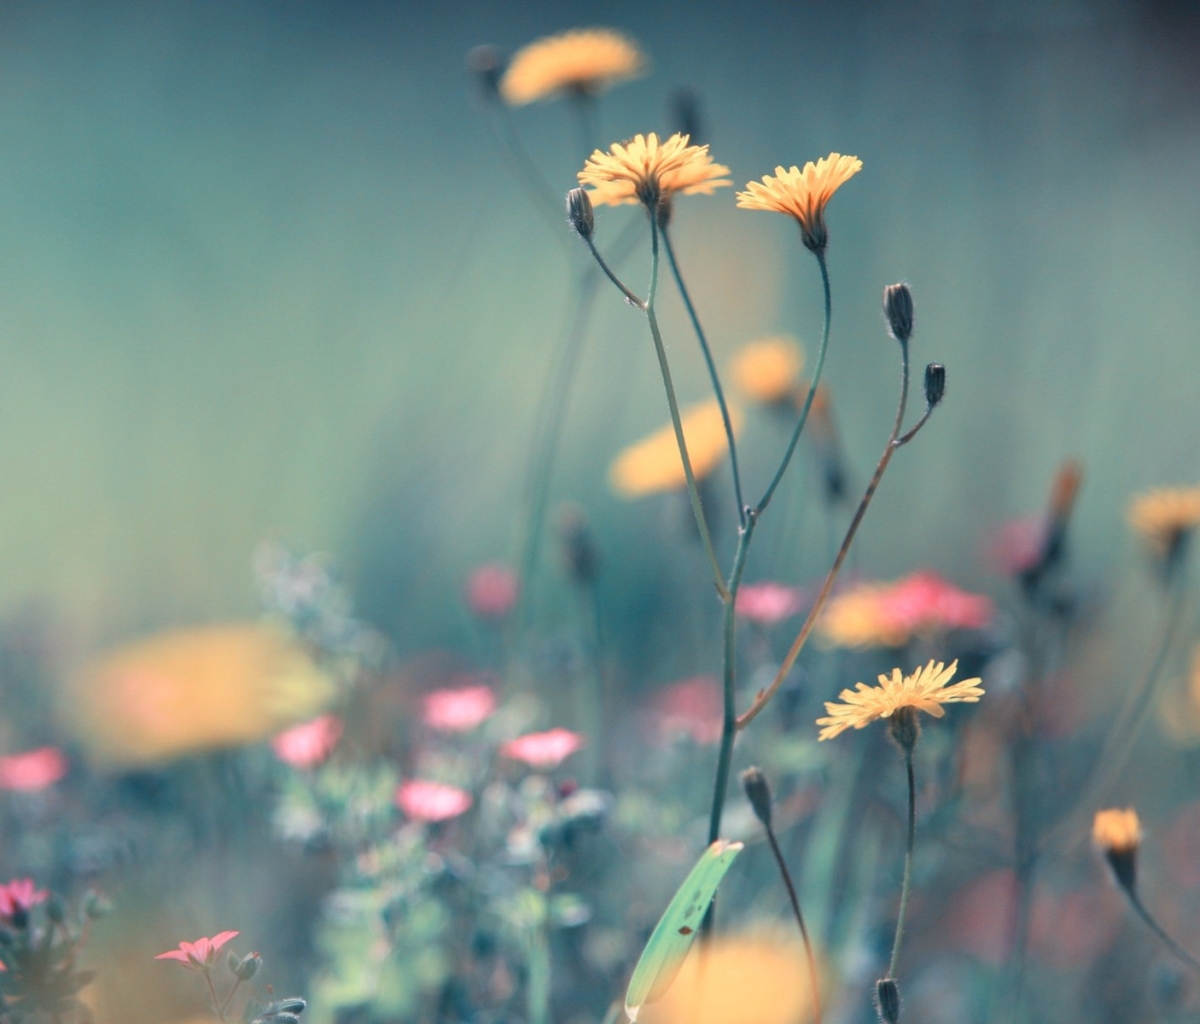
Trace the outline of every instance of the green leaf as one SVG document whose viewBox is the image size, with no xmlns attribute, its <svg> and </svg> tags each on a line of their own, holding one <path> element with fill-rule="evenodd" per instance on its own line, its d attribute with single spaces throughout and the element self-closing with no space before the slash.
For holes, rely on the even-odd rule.
<svg viewBox="0 0 1200 1024">
<path fill-rule="evenodd" d="M 743 847 L 742 843 L 717 840 L 704 852 L 671 901 L 648 941 L 630 981 L 625 998 L 625 1013 L 635 1023 L 642 1006 L 662 996 L 675 977 L 694 940 L 703 918 L 726 871 Z"/>
</svg>

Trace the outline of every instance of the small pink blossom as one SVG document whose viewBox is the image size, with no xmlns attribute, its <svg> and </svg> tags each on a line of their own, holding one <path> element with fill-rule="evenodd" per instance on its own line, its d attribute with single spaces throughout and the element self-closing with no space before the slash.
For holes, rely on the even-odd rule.
<svg viewBox="0 0 1200 1024">
<path fill-rule="evenodd" d="M 803 594 L 799 589 L 770 581 L 743 585 L 736 594 L 735 611 L 741 617 L 764 626 L 770 626 L 797 614 L 803 606 Z"/>
<path fill-rule="evenodd" d="M 504 743 L 500 748 L 501 755 L 523 762 L 537 769 L 548 770 L 557 767 L 562 761 L 585 745 L 585 740 L 583 736 L 562 728 L 556 728 L 545 732 L 527 734 Z"/>
<path fill-rule="evenodd" d="M 0 887 L 0 917 L 11 919 L 18 911 L 27 912 L 34 906 L 46 900 L 49 894 L 47 890 L 36 890 L 32 879 L 15 879 Z"/>
<path fill-rule="evenodd" d="M 156 955 L 155 959 L 164 960 L 168 959 L 179 961 L 189 970 L 206 971 L 213 965 L 216 953 L 229 941 L 238 935 L 239 931 L 224 931 L 210 938 L 201 938 L 193 942 L 181 941 L 178 949 L 172 950 Z"/>
<path fill-rule="evenodd" d="M 714 677 L 699 676 L 672 685 L 655 695 L 651 704 L 651 709 L 658 731 L 663 738 L 672 739 L 681 736 L 690 737 L 697 745 L 715 742 L 721 737 L 723 718 L 723 699 L 719 683 Z"/>
<path fill-rule="evenodd" d="M 465 590 L 466 603 L 471 612 L 483 619 L 503 619 L 516 604 L 519 590 L 518 577 L 512 568 L 502 563 L 488 563 L 475 569 L 468 577 Z"/>
<path fill-rule="evenodd" d="M 913 574 L 892 584 L 880 598 L 882 616 L 896 629 L 911 632 L 959 628 L 964 629 L 979 629 L 988 625 L 993 617 L 993 605 L 988 597 L 962 591 L 932 572 L 925 571 Z"/>
<path fill-rule="evenodd" d="M 324 762 L 332 752 L 343 732 L 343 724 L 337 716 L 332 714 L 323 714 L 310 721 L 296 725 L 275 736 L 272 742 L 272 748 L 280 760 L 297 769 L 310 769 Z"/>
<path fill-rule="evenodd" d="M 463 687 L 434 690 L 423 697 L 423 723 L 431 729 L 449 732 L 466 732 L 475 728 L 492 715 L 496 706 L 496 697 L 494 691 L 486 685 L 472 685 Z"/>
<path fill-rule="evenodd" d="M 44 789 L 59 781 L 68 772 L 68 761 L 58 747 L 42 747 L 28 752 L 0 757 L 0 789 L 32 792 Z"/>
<path fill-rule="evenodd" d="M 401 783 L 396 792 L 396 803 L 406 816 L 416 821 L 438 822 L 454 818 L 466 812 L 473 804 L 473 797 L 463 789 L 427 780 L 412 780 Z"/>
</svg>

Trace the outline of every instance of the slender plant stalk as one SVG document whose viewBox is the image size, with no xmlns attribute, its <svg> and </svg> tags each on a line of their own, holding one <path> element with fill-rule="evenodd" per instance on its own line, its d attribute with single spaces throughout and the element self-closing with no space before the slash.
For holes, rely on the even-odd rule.
<svg viewBox="0 0 1200 1024">
<path fill-rule="evenodd" d="M 1200 962 L 1189 952 L 1166 932 L 1144 905 L 1135 890 L 1131 888 L 1125 888 L 1126 894 L 1133 909 L 1152 932 L 1158 937 L 1177 959 L 1193 970 L 1200 973 Z"/>
<path fill-rule="evenodd" d="M 663 242 L 677 287 L 690 319 L 703 354 L 722 418 L 728 446 L 739 523 L 744 529 L 747 518 L 741 482 L 735 437 L 731 419 L 724 393 L 707 339 L 680 271 L 667 225 L 661 227 Z"/>
<path fill-rule="evenodd" d="M 819 989 L 819 979 L 814 952 L 809 933 L 801 909 L 795 887 L 772 827 L 765 824 L 768 841 L 777 864 L 802 936 L 811 980 L 814 1024 L 821 1024 L 822 1013 Z"/>
<path fill-rule="evenodd" d="M 908 792 L 907 836 L 901 896 L 896 928 L 887 977 L 895 980 L 911 885 L 911 873 L 915 835 L 915 784 L 912 749 L 908 747 L 905 751 Z"/>
</svg>

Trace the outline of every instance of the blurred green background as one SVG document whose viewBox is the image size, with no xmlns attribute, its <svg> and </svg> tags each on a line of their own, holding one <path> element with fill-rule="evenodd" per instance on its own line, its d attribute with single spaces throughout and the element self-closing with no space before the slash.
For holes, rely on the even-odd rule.
<svg viewBox="0 0 1200 1024">
<path fill-rule="evenodd" d="M 517 504 L 534 408 L 568 302 L 575 247 L 541 220 L 491 143 L 470 97 L 463 56 L 480 42 L 511 49 L 571 25 L 607 24 L 633 34 L 652 57 L 653 74 L 604 98 L 598 144 L 674 126 L 669 99 L 683 85 L 697 90 L 714 158 L 731 166 L 736 184 L 835 150 L 860 156 L 865 169 L 829 207 L 835 326 L 827 374 L 857 481 L 865 481 L 893 416 L 896 358 L 878 312 L 882 286 L 907 279 L 919 304 L 915 360 L 948 364 L 949 396 L 935 423 L 892 468 L 857 548 L 860 570 L 888 577 L 928 564 L 965 585 L 987 587 L 978 547 L 989 526 L 1040 506 L 1056 463 L 1072 453 L 1086 464 L 1075 551 L 1096 575 L 1128 555 L 1123 518 L 1127 493 L 1150 485 L 1196 481 L 1200 313 L 1197 169 L 1200 23 L 1187 4 L 1123 2 L 725 3 L 324 3 L 3 1 L 0 12 L 0 350 L 0 612 L 44 603 L 66 618 L 89 646 L 175 623 L 241 618 L 256 609 L 250 554 L 266 536 L 329 552 L 343 565 L 361 610 L 406 649 L 455 642 L 467 627 L 458 596 L 464 573 L 483 560 L 516 558 Z M 608 493 L 604 472 L 617 449 L 665 421 L 666 411 L 644 323 L 611 292 L 601 293 L 574 394 L 553 495 L 583 503 L 605 553 L 605 601 L 634 615 L 670 520 L 658 498 L 627 505 Z M 815 268 L 786 218 L 736 211 L 731 191 L 678 203 L 675 241 L 721 362 L 756 334 L 788 329 L 814 352 L 820 316 Z M 516 111 L 516 122 L 550 181 L 565 192 L 584 156 L 568 107 L 558 102 Z M 823 550 L 781 555 L 778 540 L 802 510 L 811 468 L 800 462 L 773 541 L 760 540 L 747 577 L 806 578 L 824 561 Z M 673 297 L 664 317 L 683 399 L 705 397 L 703 367 Z M 779 431 L 760 418 L 747 426 L 749 475 L 761 488 Z M 635 212 L 601 214 L 601 246 Z M 627 264 L 632 281 L 644 280 L 642 252 Z"/>
</svg>

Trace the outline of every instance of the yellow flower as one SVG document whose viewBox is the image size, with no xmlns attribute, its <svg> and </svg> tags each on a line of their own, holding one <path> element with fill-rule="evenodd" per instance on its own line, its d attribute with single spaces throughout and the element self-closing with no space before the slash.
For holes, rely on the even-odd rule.
<svg viewBox="0 0 1200 1024">
<path fill-rule="evenodd" d="M 863 167 L 861 161 L 856 157 L 832 153 L 814 163 L 809 161 L 802 171 L 794 165 L 789 170 L 777 166 L 775 176 L 765 175 L 761 182 L 748 182 L 746 191 L 737 193 L 737 204 L 740 208 L 780 212 L 793 216 L 799 223 L 804 244 L 812 251 L 823 251 L 827 243 L 827 233 L 824 218 L 825 207 L 836 190 Z"/>
<path fill-rule="evenodd" d="M 804 363 L 803 352 L 793 338 L 785 336 L 762 338 L 743 347 L 734 358 L 731 369 L 733 382 L 747 397 L 765 404 L 777 403 L 789 397 Z"/>
<path fill-rule="evenodd" d="M 1094 817 L 1093 830 L 1093 841 L 1098 848 L 1107 854 L 1119 854 L 1128 853 L 1137 849 L 1141 839 L 1140 823 L 1136 812 L 1133 808 L 1123 809 L 1114 808 L 1098 811 Z"/>
<path fill-rule="evenodd" d="M 931 662 L 907 676 L 902 676 L 900 669 L 894 668 L 891 676 L 879 675 L 879 687 L 869 687 L 859 681 L 855 690 L 844 689 L 839 696 L 844 703 L 825 702 L 828 717 L 818 719 L 816 724 L 823 726 L 818 738 L 822 740 L 833 738 L 849 728 L 861 729 L 878 719 L 889 718 L 899 710 L 907 708 L 928 713 L 939 718 L 944 716 L 942 704 L 956 702 L 977 702 L 983 693 L 979 677 L 947 685 L 957 669 L 957 660 L 947 668 L 942 662 Z"/>
<path fill-rule="evenodd" d="M 1128 516 L 1131 527 L 1149 541 L 1161 555 L 1169 555 L 1187 533 L 1200 524 L 1200 487 L 1158 489 L 1139 496 L 1132 502 Z"/>
<path fill-rule="evenodd" d="M 513 57 L 499 84 L 501 95 L 511 105 L 523 105 L 569 91 L 595 96 L 615 84 L 639 77 L 645 72 L 646 59 L 632 39 L 614 30 L 603 27 L 573 30 L 540 39 L 519 50 Z"/>
<path fill-rule="evenodd" d="M 74 711 L 80 716 L 81 737 L 101 759 L 124 764 L 150 763 L 197 751 L 255 742 L 320 711 L 334 695 L 334 682 L 282 631 L 254 623 L 173 630 L 115 650 L 85 668 L 75 681 Z"/>
<path fill-rule="evenodd" d="M 626 143 L 614 143 L 606 153 L 596 149 L 577 176 L 580 184 L 590 187 L 589 195 L 593 203 L 615 205 L 643 202 L 652 211 L 676 192 L 684 194 L 712 194 L 714 188 L 731 185 L 729 168 L 712 162 L 707 146 L 689 145 L 689 136 L 676 133 L 663 142 L 652 132 L 647 135 L 639 134 Z"/>
<path fill-rule="evenodd" d="M 610 483 L 621 496 L 629 498 L 682 489 L 687 484 L 673 427 L 669 422 L 665 427 L 624 449 L 613 462 L 609 472 Z M 718 402 L 714 399 L 683 412 L 680 418 L 694 475 L 698 481 L 711 473 L 728 452 L 727 440 Z M 741 426 L 742 414 L 736 407 L 729 407 L 730 419 L 736 435 Z"/>
</svg>

